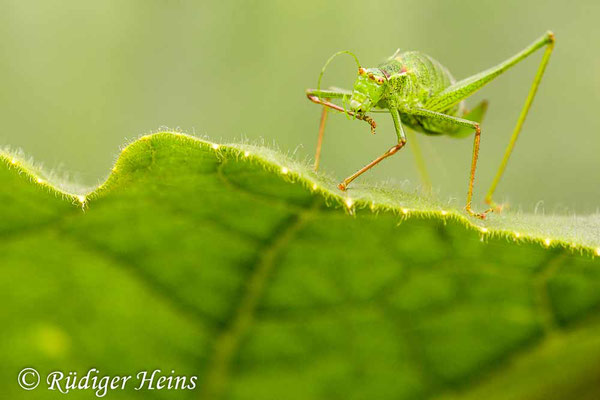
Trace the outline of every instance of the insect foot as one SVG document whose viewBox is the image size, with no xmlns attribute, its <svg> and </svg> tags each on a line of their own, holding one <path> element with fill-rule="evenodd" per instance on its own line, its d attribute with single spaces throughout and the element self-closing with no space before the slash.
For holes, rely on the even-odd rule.
<svg viewBox="0 0 600 400">
<path fill-rule="evenodd" d="M 345 191 L 347 187 L 347 184 L 344 182 L 343 182 L 339 184 L 338 187 L 341 191 Z"/>
<path fill-rule="evenodd" d="M 488 213 L 493 212 L 496 210 L 493 208 L 488 209 L 481 213 L 477 213 L 472 210 L 469 203 L 464 209 L 470 216 L 480 219 L 482 219 L 482 220 L 486 218 Z"/>
<path fill-rule="evenodd" d="M 490 206 L 492 211 L 498 213 L 502 212 L 504 209 L 508 209 L 509 205 L 505 203 L 499 204 L 495 203 L 491 198 L 486 197 L 484 200 L 486 204 Z"/>
</svg>

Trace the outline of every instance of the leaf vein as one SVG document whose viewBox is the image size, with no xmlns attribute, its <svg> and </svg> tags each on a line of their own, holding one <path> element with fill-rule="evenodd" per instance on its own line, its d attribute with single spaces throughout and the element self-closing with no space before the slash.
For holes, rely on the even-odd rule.
<svg viewBox="0 0 600 400">
<path fill-rule="evenodd" d="M 285 219 L 275 230 L 272 236 L 259 251 L 257 259 L 252 263 L 251 271 L 238 303 L 226 326 L 218 335 L 215 341 L 213 352 L 203 387 L 201 398 L 206 399 L 216 399 L 222 395 L 229 377 L 231 363 L 240 346 L 241 341 L 252 325 L 258 305 L 281 252 L 312 215 L 312 211 L 320 204 L 315 202 L 312 207 Z"/>
</svg>

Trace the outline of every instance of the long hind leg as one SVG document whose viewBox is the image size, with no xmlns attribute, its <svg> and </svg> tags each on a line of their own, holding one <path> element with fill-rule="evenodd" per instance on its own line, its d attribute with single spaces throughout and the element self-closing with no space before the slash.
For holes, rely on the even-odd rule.
<svg viewBox="0 0 600 400">
<path fill-rule="evenodd" d="M 553 32 L 548 32 L 523 50 L 512 57 L 497 65 L 482 72 L 457 82 L 444 90 L 426 103 L 424 108 L 431 111 L 442 112 L 468 97 L 488 83 L 541 48 L 546 47 L 546 48 L 529 92 L 528 96 L 522 109 L 501 163 L 485 199 L 488 204 L 494 205 L 492 197 L 505 169 L 530 108 L 550 57 L 554 47 L 555 39 Z"/>
<path fill-rule="evenodd" d="M 547 48 L 541 61 L 529 92 L 514 129 L 500 165 L 489 189 L 485 197 L 485 202 L 495 207 L 495 204 L 492 197 L 498 184 L 500 181 L 519 135 L 525 120 L 527 116 L 540 83 L 554 46 L 554 38 L 552 35 L 552 41 Z"/>
</svg>

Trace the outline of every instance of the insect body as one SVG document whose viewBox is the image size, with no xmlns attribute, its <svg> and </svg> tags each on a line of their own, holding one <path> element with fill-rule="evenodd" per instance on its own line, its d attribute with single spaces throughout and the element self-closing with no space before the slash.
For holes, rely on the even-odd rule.
<svg viewBox="0 0 600 400">
<path fill-rule="evenodd" d="M 554 46 L 554 35 L 550 31 L 519 53 L 494 67 L 457 82 L 446 68 L 434 59 L 422 53 L 414 51 L 395 54 L 376 68 L 362 68 L 355 56 L 358 66 L 358 75 L 352 91 L 338 89 L 320 90 L 320 80 L 329 62 L 336 56 L 342 53 L 352 54 L 346 51 L 337 53 L 329 59 L 321 72 L 317 89 L 308 89 L 306 93 L 310 100 L 324 106 L 321 121 L 314 169 L 318 168 L 323 134 L 328 109 L 333 109 L 370 123 L 373 134 L 377 125 L 368 112 L 389 112 L 392 117 L 397 137 L 397 144 L 339 184 L 340 190 L 345 190 L 352 181 L 384 159 L 392 155 L 405 146 L 407 141 L 403 128 L 403 124 L 417 131 L 432 135 L 446 134 L 455 137 L 462 137 L 475 133 L 467 198 L 466 211 L 472 216 L 484 218 L 487 213 L 499 208 L 493 203 L 492 196 L 505 168 L 532 102 Z M 485 199 L 493 207 L 481 213 L 476 213 L 471 208 L 473 188 L 481 134 L 480 124 L 488 105 L 484 101 L 470 111 L 464 106 L 464 100 L 496 77 L 544 46 L 546 50 L 542 59 L 501 164 Z M 343 106 L 333 103 L 329 99 L 341 99 Z"/>
</svg>

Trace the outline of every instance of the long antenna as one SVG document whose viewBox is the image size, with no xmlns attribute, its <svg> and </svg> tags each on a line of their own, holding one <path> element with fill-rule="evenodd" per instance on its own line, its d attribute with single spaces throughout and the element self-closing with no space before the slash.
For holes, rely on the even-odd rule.
<svg viewBox="0 0 600 400">
<path fill-rule="evenodd" d="M 332 60 L 339 55 L 343 54 L 347 54 L 351 56 L 355 59 L 358 68 L 360 68 L 360 63 L 356 55 L 348 50 L 344 50 L 336 53 L 331 56 L 326 62 L 321 71 L 318 79 L 317 90 L 320 90 L 321 81 L 326 69 Z"/>
<path fill-rule="evenodd" d="M 342 54 L 347 54 L 353 57 L 359 69 L 361 67 L 360 63 L 356 55 L 348 50 L 344 50 L 335 53 L 327 60 L 322 69 L 319 75 L 317 89 L 319 92 L 320 90 L 321 81 L 326 69 L 332 60 L 336 57 Z M 346 109 L 346 95 L 343 95 L 342 101 L 344 108 L 344 113 L 348 119 L 354 119 L 354 116 L 350 117 L 350 115 Z"/>
</svg>

